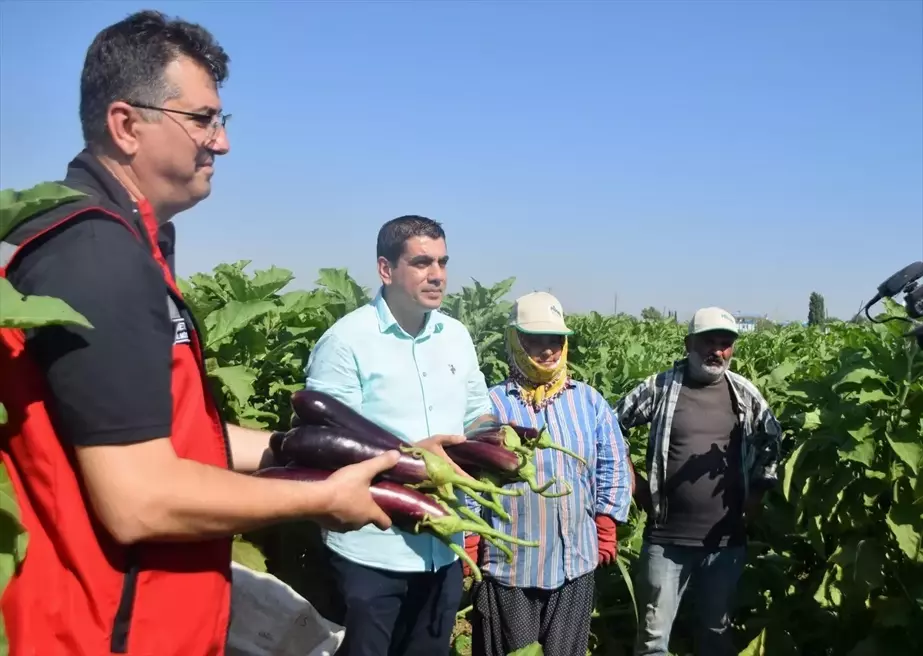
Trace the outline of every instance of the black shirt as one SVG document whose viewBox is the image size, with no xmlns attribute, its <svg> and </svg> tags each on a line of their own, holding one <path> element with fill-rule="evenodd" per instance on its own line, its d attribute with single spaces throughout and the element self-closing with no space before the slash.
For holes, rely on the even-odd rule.
<svg viewBox="0 0 923 656">
<path fill-rule="evenodd" d="M 649 537 L 654 543 L 714 547 L 742 544 L 745 538 L 745 527 L 742 514 L 743 482 L 741 467 L 741 428 L 735 411 L 728 381 L 723 377 L 711 384 L 698 383 L 687 376 L 677 401 L 671 428 L 665 483 L 662 498 L 666 513 L 665 523 L 656 528 L 649 524 Z"/>
<path fill-rule="evenodd" d="M 56 296 L 86 317 L 94 329 L 71 326 L 43 327 L 27 332 L 26 351 L 38 365 L 47 382 L 52 397 L 48 403 L 58 434 L 73 445 L 92 445 L 128 443 L 170 436 L 172 420 L 171 368 L 174 331 L 167 303 L 168 287 L 148 245 L 118 221 L 91 212 L 28 244 L 11 264 L 6 277 L 21 294 Z M 86 151 L 71 162 L 64 183 L 90 193 L 121 210 L 121 214 L 145 236 L 136 206 L 115 178 Z M 170 225 L 160 231 L 158 248 L 172 265 L 174 233 Z"/>
</svg>

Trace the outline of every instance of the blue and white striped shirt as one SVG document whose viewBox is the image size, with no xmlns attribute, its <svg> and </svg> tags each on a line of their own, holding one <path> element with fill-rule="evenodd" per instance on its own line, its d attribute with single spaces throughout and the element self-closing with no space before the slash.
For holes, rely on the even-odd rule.
<svg viewBox="0 0 923 656">
<path fill-rule="evenodd" d="M 482 573 L 507 586 L 553 589 L 596 569 L 598 561 L 598 544 L 594 515 L 605 514 L 620 522 L 627 520 L 631 499 L 631 475 L 626 444 L 610 406 L 596 390 L 583 382 L 570 382 L 561 395 L 538 413 L 521 401 L 518 384 L 508 381 L 489 389 L 489 397 L 497 420 L 540 429 L 547 427 L 554 441 L 585 458 L 586 466 L 571 456 L 552 449 L 536 449 L 534 459 L 539 487 L 555 476 L 560 480 L 545 493 L 564 492 L 563 479 L 573 487 L 572 494 L 557 498 L 546 498 L 534 493 L 526 483 L 514 483 L 510 487 L 524 490 L 521 497 L 498 496 L 511 521 L 504 522 L 466 496 L 468 505 L 479 512 L 494 528 L 521 539 L 540 542 L 538 547 L 522 547 L 505 543 L 513 550 L 513 560 L 508 564 L 504 554 L 483 539 Z"/>
</svg>

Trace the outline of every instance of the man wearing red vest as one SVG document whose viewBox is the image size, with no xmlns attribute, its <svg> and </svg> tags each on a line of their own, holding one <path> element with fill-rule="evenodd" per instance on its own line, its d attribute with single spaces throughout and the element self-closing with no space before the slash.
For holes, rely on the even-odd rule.
<svg viewBox="0 0 923 656">
<path fill-rule="evenodd" d="M 386 530 L 391 522 L 369 496 L 370 479 L 396 462 L 397 452 L 339 471 L 324 483 L 310 484 L 248 477 L 268 455 L 268 433 L 224 425 L 209 394 L 197 328 L 174 282 L 172 219 L 208 196 L 215 158 L 229 152 L 218 88 L 227 76 L 228 56 L 203 27 L 142 11 L 101 31 L 88 50 L 81 79 L 80 115 L 86 147 L 69 165 L 63 184 L 84 196 L 37 213 L 0 238 L 0 271 L 21 294 L 59 297 L 88 319 L 93 329 L 58 326 L 27 331 L 0 329 L 0 396 L 10 416 L 0 431 L 0 456 L 10 478 L 29 538 L 27 556 L 0 599 L 11 654 L 48 656 L 118 654 L 153 656 L 224 654 L 229 617 L 231 535 L 276 522 L 309 519 L 335 531 L 353 530 L 370 523 Z"/>
</svg>

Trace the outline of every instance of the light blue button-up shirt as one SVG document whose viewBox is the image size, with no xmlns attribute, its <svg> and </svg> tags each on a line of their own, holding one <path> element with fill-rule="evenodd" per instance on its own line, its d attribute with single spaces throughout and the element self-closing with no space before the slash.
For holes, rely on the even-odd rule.
<svg viewBox="0 0 923 656">
<path fill-rule="evenodd" d="M 469 332 L 463 324 L 437 310 L 429 313 L 423 328 L 415 338 L 399 327 L 380 290 L 372 302 L 353 311 L 336 322 L 318 341 L 309 358 L 306 370 L 306 387 L 329 394 L 411 444 L 436 434 L 463 434 L 466 426 L 492 409 L 485 382 Z M 345 558 L 363 565 L 401 572 L 434 571 L 453 562 L 457 557 L 445 544 L 429 534 L 412 535 L 393 527 L 384 532 L 371 525 L 346 533 L 324 532 L 327 546 Z M 456 544 L 463 545 L 463 533 L 451 537 Z"/>
</svg>

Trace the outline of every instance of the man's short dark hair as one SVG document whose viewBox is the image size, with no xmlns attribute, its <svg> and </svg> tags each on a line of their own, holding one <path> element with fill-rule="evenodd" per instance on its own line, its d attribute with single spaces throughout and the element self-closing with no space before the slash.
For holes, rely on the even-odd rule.
<svg viewBox="0 0 923 656">
<path fill-rule="evenodd" d="M 406 215 L 391 220 L 384 224 L 378 233 L 377 244 L 377 257 L 385 257 L 390 263 L 395 264 L 403 253 L 405 244 L 408 239 L 415 237 L 427 237 L 434 240 L 439 239 L 445 239 L 445 234 L 441 224 L 428 218 L 416 215 Z"/>
<path fill-rule="evenodd" d="M 227 79 L 229 58 L 211 34 L 200 25 L 177 19 L 170 19 L 159 11 L 140 11 L 100 31 L 88 48 L 80 80 L 80 120 L 85 143 L 90 147 L 101 145 L 109 141 L 106 116 L 109 105 L 117 100 L 160 107 L 166 101 L 177 96 L 178 91 L 170 87 L 164 79 L 164 72 L 167 66 L 181 56 L 189 57 L 208 70 L 218 88 Z"/>
</svg>

